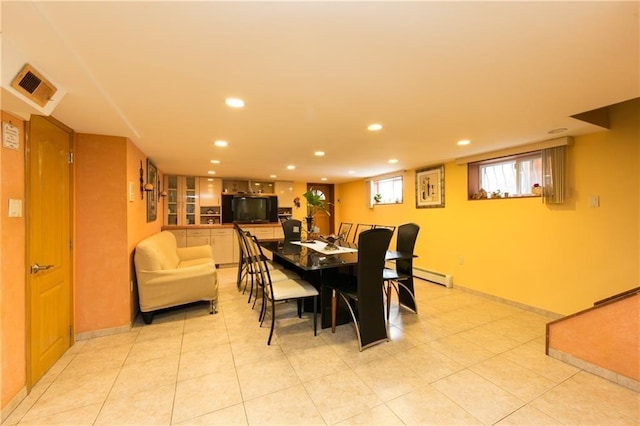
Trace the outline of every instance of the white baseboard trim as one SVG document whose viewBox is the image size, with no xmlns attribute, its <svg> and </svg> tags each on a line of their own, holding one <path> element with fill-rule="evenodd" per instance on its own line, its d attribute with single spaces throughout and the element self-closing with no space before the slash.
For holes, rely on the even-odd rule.
<svg viewBox="0 0 640 426">
<path fill-rule="evenodd" d="M 639 393 L 640 393 L 640 382 L 633 379 L 596 365 L 585 361 L 574 356 L 552 348 L 548 348 L 548 354 L 549 356 L 600 377 Z"/>
<path fill-rule="evenodd" d="M 4 423 L 4 422 L 13 412 L 27 396 L 27 390 L 26 385 L 8 402 L 6 406 L 0 409 L 0 422 Z"/>
<path fill-rule="evenodd" d="M 490 299 L 528 311 L 535 313 L 540 315 L 549 317 L 554 320 L 564 317 L 564 315 L 542 309 L 507 299 L 503 298 L 480 291 L 464 287 L 454 283 L 453 288 Z"/>
<path fill-rule="evenodd" d="M 128 325 L 98 330 L 83 333 L 79 333 L 75 334 L 75 341 L 89 340 L 89 339 L 123 333 L 128 332 L 132 329 L 132 325 L 128 323 Z"/>
</svg>

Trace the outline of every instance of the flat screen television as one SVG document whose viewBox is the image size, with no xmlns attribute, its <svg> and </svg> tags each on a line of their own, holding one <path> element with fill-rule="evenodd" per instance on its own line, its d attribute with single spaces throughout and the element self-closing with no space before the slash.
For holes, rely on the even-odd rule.
<svg viewBox="0 0 640 426">
<path fill-rule="evenodd" d="M 233 222 L 242 223 L 264 223 L 277 222 L 277 196 L 272 196 L 235 195 L 231 201 L 232 218 Z"/>
</svg>

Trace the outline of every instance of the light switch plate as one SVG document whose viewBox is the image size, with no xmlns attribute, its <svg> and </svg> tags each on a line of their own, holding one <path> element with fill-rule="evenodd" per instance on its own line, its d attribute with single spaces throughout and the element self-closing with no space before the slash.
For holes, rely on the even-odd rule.
<svg viewBox="0 0 640 426">
<path fill-rule="evenodd" d="M 9 202 L 8 217 L 22 217 L 22 200 L 20 199 L 9 199 Z"/>
<path fill-rule="evenodd" d="M 590 208 L 594 208 L 599 207 L 599 196 L 597 195 L 593 195 L 589 197 L 589 206 Z"/>
<path fill-rule="evenodd" d="M 129 202 L 133 202 L 135 194 L 134 193 L 135 187 L 133 182 L 131 181 L 129 181 L 128 190 L 128 198 Z"/>
</svg>

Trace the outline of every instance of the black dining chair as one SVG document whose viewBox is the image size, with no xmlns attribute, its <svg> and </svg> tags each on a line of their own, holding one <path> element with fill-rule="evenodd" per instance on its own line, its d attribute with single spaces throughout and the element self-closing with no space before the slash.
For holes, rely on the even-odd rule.
<svg viewBox="0 0 640 426">
<path fill-rule="evenodd" d="M 352 223 L 342 222 L 340 225 L 337 235 L 343 241 L 348 241 L 348 237 L 350 232 L 353 225 Z"/>
<path fill-rule="evenodd" d="M 353 239 L 353 243 L 358 243 L 358 238 L 360 234 L 364 231 L 369 230 L 374 228 L 374 225 L 368 224 L 357 224 L 354 232 Z"/>
<path fill-rule="evenodd" d="M 388 340 L 387 329 L 384 312 L 383 289 L 383 273 L 385 262 L 385 257 L 392 235 L 392 231 L 387 229 L 372 229 L 360 233 L 358 241 L 358 257 L 355 275 L 338 274 L 330 281 L 322 284 L 332 291 L 331 307 L 332 332 L 335 332 L 337 305 L 337 296 L 344 300 L 354 322 L 358 338 L 360 351 L 378 343 Z"/>
<path fill-rule="evenodd" d="M 301 241 L 301 234 L 302 228 L 301 221 L 297 219 L 289 219 L 282 222 L 282 226 L 284 234 L 284 239 L 287 241 Z"/>
<path fill-rule="evenodd" d="M 389 225 L 380 225 L 376 224 L 375 226 L 374 224 L 374 229 L 380 228 L 389 229 L 393 232 L 395 231 L 396 227 L 397 226 Z"/>
<path fill-rule="evenodd" d="M 413 300 L 413 304 L 415 307 L 415 313 L 417 313 L 417 306 L 414 291 L 408 287 L 413 288 L 413 254 L 415 245 L 420 228 L 416 223 L 407 223 L 399 226 L 396 242 L 396 251 L 409 255 L 407 257 L 395 260 L 395 269 L 385 268 L 383 272 L 383 279 L 386 284 L 384 291 L 385 291 L 387 302 L 387 320 L 389 319 L 391 302 L 391 290 L 393 286 L 400 302 L 400 294 L 399 287 L 403 287 L 406 292 Z"/>
<path fill-rule="evenodd" d="M 274 274 L 282 274 L 286 271 L 271 270 L 265 260 L 266 259 L 256 237 L 249 235 L 247 238 L 247 243 L 252 259 L 256 259 L 255 266 L 256 266 L 258 287 L 262 289 L 262 305 L 259 317 L 261 327 L 268 311 L 267 304 L 271 306 L 271 326 L 267 344 L 270 345 L 275 328 L 276 302 L 292 300 L 296 300 L 298 304 L 298 317 L 302 318 L 302 303 L 305 298 L 313 297 L 313 320 L 314 336 L 317 336 L 317 301 L 319 292 L 313 285 L 297 276 L 297 278 L 292 278 L 282 277 L 278 279 L 274 278 Z"/>
</svg>

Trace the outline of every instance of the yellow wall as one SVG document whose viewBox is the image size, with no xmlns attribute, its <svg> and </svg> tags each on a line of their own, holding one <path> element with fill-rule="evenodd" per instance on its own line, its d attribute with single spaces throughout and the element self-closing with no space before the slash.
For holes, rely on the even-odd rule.
<svg viewBox="0 0 640 426">
<path fill-rule="evenodd" d="M 507 199 L 467 201 L 467 169 L 452 162 L 445 164 L 445 208 L 415 209 L 414 170 L 404 173 L 404 203 L 400 205 L 379 205 L 371 209 L 366 207 L 365 184 L 361 181 L 337 185 L 336 222 L 395 224 L 417 222 L 421 228 L 416 247 L 416 266 L 453 275 L 454 284 L 560 314 L 568 314 L 589 307 L 595 301 L 636 286 L 640 280 L 640 251 L 639 246 L 640 220 L 640 149 L 640 101 L 635 100 L 611 107 L 612 129 L 575 138 L 575 144 L 569 148 L 569 200 L 562 206 L 543 205 L 540 198 Z M 589 195 L 599 195 L 600 208 L 589 208 Z"/>
<path fill-rule="evenodd" d="M 25 161 L 24 136 L 25 132 L 24 121 L 2 111 L 1 122 L 10 122 L 19 129 L 19 151 L 0 147 L 0 224 L 1 230 L 0 255 L 0 315 L 1 381 L 0 393 L 1 405 L 3 408 L 26 385 L 26 344 L 25 339 L 26 327 L 25 274 L 26 268 L 25 249 L 25 184 L 24 165 Z M 8 218 L 8 199 L 18 199 L 23 201 L 23 213 L 21 218 Z"/>
</svg>

